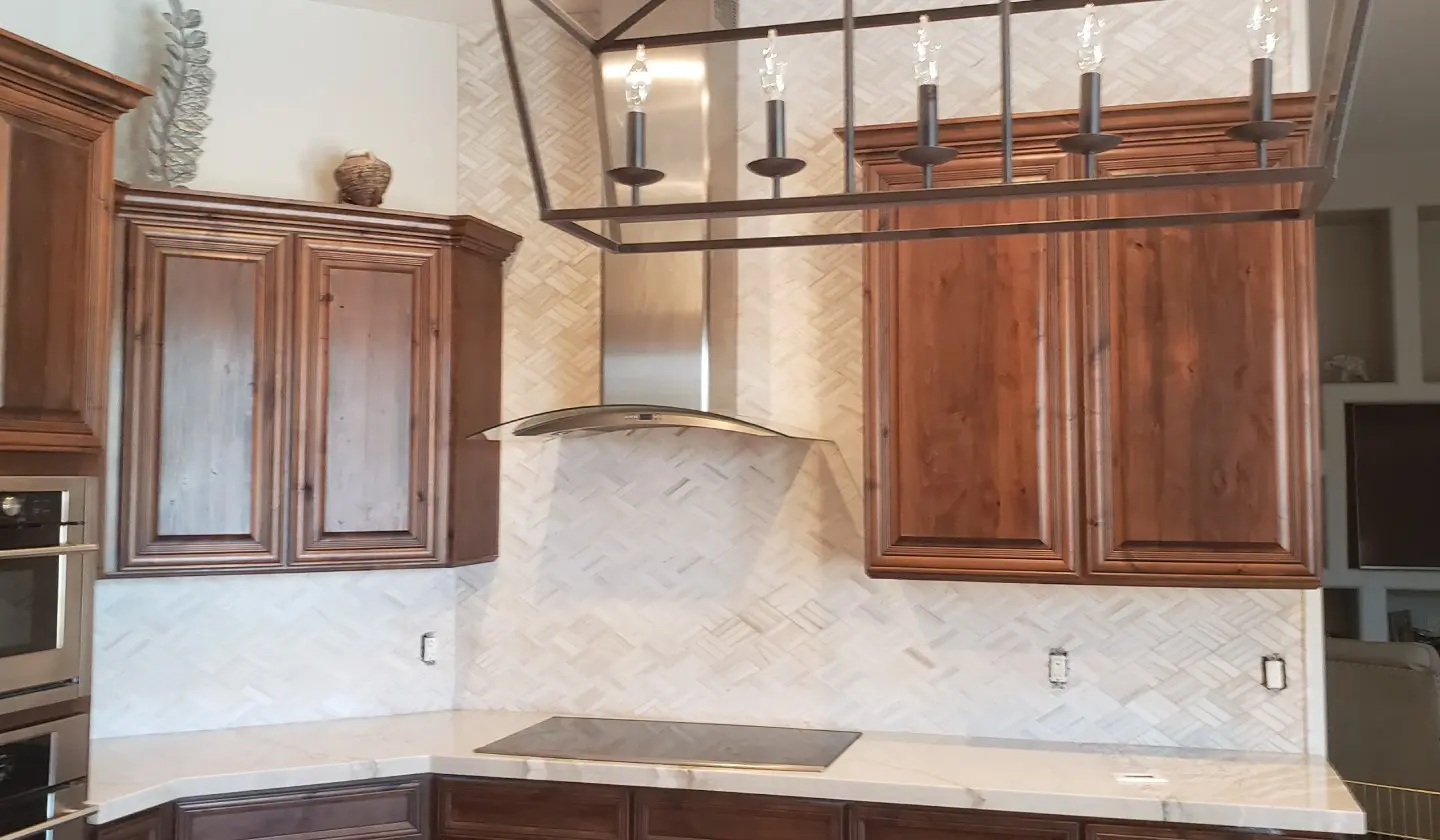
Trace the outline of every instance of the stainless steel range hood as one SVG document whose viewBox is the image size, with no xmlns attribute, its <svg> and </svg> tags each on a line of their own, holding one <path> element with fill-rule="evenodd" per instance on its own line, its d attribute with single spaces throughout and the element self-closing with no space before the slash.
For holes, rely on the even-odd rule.
<svg viewBox="0 0 1440 840">
<path fill-rule="evenodd" d="M 479 433 L 492 440 L 537 439 L 658 427 L 703 428 L 770 437 L 802 437 L 736 417 L 737 257 L 733 251 L 653 255 L 602 254 L 601 349 L 601 405 L 569 407 L 512 420 Z M 648 102 L 648 165 L 668 173 L 664 180 L 643 190 L 644 203 L 736 199 L 737 176 L 736 43 L 652 50 L 646 60 L 654 80 Z M 735 0 L 669 0 L 628 33 L 638 35 L 735 26 Z M 616 160 L 623 146 L 626 108 L 622 83 L 634 55 L 606 53 L 601 62 L 602 121 L 604 140 Z M 626 241 L 736 236 L 734 218 L 625 225 Z M 639 5 L 635 0 L 602 0 L 600 31 L 618 24 Z"/>
</svg>

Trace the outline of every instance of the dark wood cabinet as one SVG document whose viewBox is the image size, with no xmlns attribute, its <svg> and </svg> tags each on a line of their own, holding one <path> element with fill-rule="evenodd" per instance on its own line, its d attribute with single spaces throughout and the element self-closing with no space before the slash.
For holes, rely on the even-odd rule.
<svg viewBox="0 0 1440 840">
<path fill-rule="evenodd" d="M 146 89 L 0 30 L 0 450 L 97 452 L 103 446 L 109 361 L 110 241 L 109 211 L 112 199 L 113 124 L 150 93 Z"/>
<path fill-rule="evenodd" d="M 290 261 L 290 243 L 285 235 L 199 229 L 175 225 L 136 222 L 126 228 L 127 317 L 125 419 L 122 466 L 124 520 L 122 553 L 128 570 L 182 568 L 198 563 L 237 569 L 272 568 L 282 566 L 287 434 L 285 323 L 292 307 L 281 279 Z"/>
<path fill-rule="evenodd" d="M 1033 236 L 886 243 L 869 248 L 867 267 L 867 381 L 871 421 L 867 427 L 869 552 L 871 573 L 947 574 L 1062 581 L 1076 577 L 1076 481 L 1078 385 L 1072 280 L 1075 244 L 1068 236 Z M 1056 199 L 1004 205 L 937 205 L 903 208 L 882 223 L 907 228 L 1054 218 L 1059 211 Z M 997 182 L 1002 172 L 998 156 L 971 156 L 939 173 L 938 186 Z M 1022 156 L 1015 171 L 1021 179 L 1070 178 L 1071 164 L 1059 151 Z M 919 170 L 895 161 L 869 167 L 870 189 L 919 189 Z"/>
<path fill-rule="evenodd" d="M 177 802 L 174 815 L 174 840 L 332 840 L 337 837 L 370 840 L 423 840 L 429 836 L 428 779 L 409 779 L 301 790 L 278 791 Z M 103 835 L 99 840 L 120 840 Z"/>
<path fill-rule="evenodd" d="M 1096 578 L 1142 582 L 1156 577 L 1200 584 L 1212 578 L 1239 586 L 1251 581 L 1314 583 L 1317 572 L 1319 476 L 1312 226 L 1308 223 L 1248 223 L 1108 232 L 1087 237 L 1087 354 L 1091 362 L 1087 400 L 1087 452 L 1091 452 L 1088 571 Z M 1254 147 L 1203 136 L 1181 143 L 1139 140 L 1103 156 L 1101 175 L 1139 175 L 1197 168 L 1252 168 Z M 1098 201 L 1108 215 L 1146 215 L 1254 208 L 1283 197 L 1256 195 L 1295 187 L 1253 187 L 1224 191 L 1115 194 Z M 1272 148 L 1274 163 L 1294 164 L 1302 149 L 1296 140 Z"/>
<path fill-rule="evenodd" d="M 1008 814 L 991 814 L 940 809 L 879 805 L 858 805 L 853 807 L 850 817 L 850 840 L 1081 840 L 1081 824 L 1077 821 L 1031 818 Z"/>
<path fill-rule="evenodd" d="M 1318 582 L 1318 436 L 1310 224 L 1295 222 L 882 243 L 866 247 L 866 443 L 867 567 L 873 576 L 1205 586 L 1315 586 Z M 1102 176 L 1253 166 L 1254 147 L 1227 139 L 1225 130 L 1245 118 L 1245 102 L 1225 100 L 1113 108 L 1106 126 L 1126 136 L 1126 144 L 1102 157 Z M 869 225 L 911 227 L 1056 219 L 1088 209 L 1108 216 L 1257 208 L 1275 186 L 1228 190 L 1145 192 L 1096 197 L 947 205 L 872 212 Z M 945 123 L 941 142 L 960 148 L 958 159 L 936 170 L 937 185 L 997 182 L 999 124 L 986 117 Z M 1057 152 L 1053 141 L 1073 130 L 1073 114 L 1040 114 L 1016 119 L 1017 179 L 1079 178 L 1077 162 Z M 883 126 L 860 131 L 858 144 L 871 189 L 916 188 L 920 176 L 893 157 L 914 129 Z M 1303 139 L 1271 145 L 1276 163 L 1302 153 Z M 1277 102 L 1286 119 L 1301 119 L 1307 107 L 1302 97 Z"/>
<path fill-rule="evenodd" d="M 641 789 L 635 792 L 635 825 L 633 840 L 753 840 L 758 837 L 773 840 L 845 840 L 845 804 L 840 802 L 696 791 Z"/>
<path fill-rule="evenodd" d="M 1196 826 L 1134 824 L 1128 825 L 1092 824 L 1085 827 L 1085 840 L 1261 840 L 1268 837 L 1273 838 L 1276 833 L 1262 830 L 1222 829 Z"/>
<path fill-rule="evenodd" d="M 173 840 L 173 808 L 168 805 L 147 810 L 122 819 L 92 827 L 90 834 L 91 840 Z"/>
<path fill-rule="evenodd" d="M 431 562 L 441 552 L 435 541 L 444 533 L 445 496 L 436 485 L 437 440 L 448 435 L 439 418 L 438 373 L 449 357 L 440 343 L 450 332 L 440 324 L 440 277 L 446 257 L 441 248 L 302 239 L 298 264 L 297 404 L 295 420 L 299 490 L 293 512 L 296 566 L 324 565 L 362 557 L 394 564 Z"/>
<path fill-rule="evenodd" d="M 444 776 L 421 776 L 307 788 L 265 791 L 182 800 L 91 829 L 94 840 L 300 840 L 330 840 L 347 837 L 377 840 L 532 840 L 944 840 L 1258 840 L 1261 836 L 1335 840 L 1336 835 L 1136 822 L 1094 822 L 1084 819 L 999 812 L 809 799 L 712 791 L 620 787 L 598 784 Z"/>
<path fill-rule="evenodd" d="M 629 840 L 631 819 L 631 792 L 625 788 L 597 785 L 482 779 L 462 779 L 442 777 L 437 780 L 436 833 L 439 838 L 473 838 L 483 840 Z"/>
<path fill-rule="evenodd" d="M 498 444 L 466 438 L 499 420 L 501 266 L 519 238 L 478 220 L 192 192 L 121 188 L 116 212 L 126 293 L 122 481 L 119 552 L 114 574 L 174 574 L 455 564 L 492 560 L 498 541 Z M 453 505 L 465 504 L 463 524 L 451 528 Z"/>
</svg>

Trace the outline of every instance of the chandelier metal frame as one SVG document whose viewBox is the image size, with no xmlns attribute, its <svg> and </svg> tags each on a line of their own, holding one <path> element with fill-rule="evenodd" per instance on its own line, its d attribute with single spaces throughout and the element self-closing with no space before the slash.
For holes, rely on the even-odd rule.
<svg viewBox="0 0 1440 840">
<path fill-rule="evenodd" d="M 1264 166 L 1263 150 L 1254 168 L 1043 181 L 1015 181 L 1012 97 L 1011 22 L 1013 15 L 1083 8 L 1090 1 L 1097 7 L 1131 5 L 1157 0 L 998 0 L 989 4 L 856 16 L 854 0 L 843 0 L 843 17 L 766 26 L 742 27 L 636 38 L 623 37 L 632 27 L 669 0 L 649 0 L 612 29 L 597 38 L 552 0 L 527 0 L 594 56 L 598 110 L 604 108 L 598 90 L 601 54 L 633 50 L 642 43 L 649 49 L 764 39 L 772 29 L 785 36 L 839 32 L 843 33 L 844 101 L 844 192 L 804 196 L 658 204 L 618 204 L 611 189 L 604 190 L 606 205 L 580 208 L 557 208 L 552 205 L 504 0 L 491 0 L 541 221 L 613 253 L 656 253 L 806 246 L 1043 233 L 1060 233 L 1264 221 L 1291 221 L 1312 217 L 1336 177 L 1366 27 L 1374 0 L 1335 0 L 1309 124 L 1309 149 L 1303 162 L 1285 166 Z M 999 18 L 1002 183 L 884 191 L 857 190 L 855 171 L 855 31 L 862 29 L 914 24 L 921 13 L 935 22 L 994 17 Z M 1172 189 L 1201 189 L 1300 184 L 1299 201 L 1265 209 L 1137 216 L 1106 216 L 916 229 L 884 229 L 759 237 L 627 242 L 620 236 L 626 223 L 875 210 L 894 207 L 1046 197 L 1071 197 Z M 584 227 L 583 222 L 601 222 L 614 237 Z M 601 127 L 603 156 L 610 157 Z"/>
</svg>

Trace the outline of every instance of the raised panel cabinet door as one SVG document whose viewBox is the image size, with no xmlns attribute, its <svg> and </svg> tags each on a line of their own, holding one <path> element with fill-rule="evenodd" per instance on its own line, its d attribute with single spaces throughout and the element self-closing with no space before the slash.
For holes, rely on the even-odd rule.
<svg viewBox="0 0 1440 840">
<path fill-rule="evenodd" d="M 1111 231 L 1087 238 L 1087 326 L 1091 368 L 1087 376 L 1088 570 L 1095 580 L 1134 583 L 1304 586 L 1318 583 L 1318 433 L 1310 222 L 1252 223 Z M 1207 142 L 1127 144 L 1102 158 L 1105 175 L 1149 174 L 1204 168 L 1253 168 L 1253 146 L 1221 140 Z M 1096 199 L 1103 213 L 1126 216 L 1256 209 L 1290 187 L 1248 187 L 1232 189 L 1125 193 Z M 1271 150 L 1275 162 L 1288 162 L 1300 149 L 1294 142 Z"/>
<path fill-rule="evenodd" d="M 422 840 L 430 834 L 429 778 L 412 778 L 319 788 L 282 790 L 182 801 L 175 805 L 174 840 L 337 840 L 342 837 L 369 840 Z"/>
<path fill-rule="evenodd" d="M 625 788 L 593 784 L 440 777 L 436 783 L 436 833 L 441 838 L 472 838 L 476 840 L 628 840 L 631 836 L 631 791 Z"/>
<path fill-rule="evenodd" d="M 1293 839 L 1310 838 L 1317 840 L 1338 840 L 1346 835 L 1311 832 L 1298 832 L 1294 831 L 1276 832 L 1263 829 L 1255 829 L 1197 826 L 1170 823 L 1162 825 L 1143 824 L 1086 824 L 1084 840 L 1259 840 L 1279 836 Z"/>
<path fill-rule="evenodd" d="M 285 388 L 277 373 L 283 368 L 287 296 L 288 239 L 278 236 L 132 223 L 126 234 L 126 349 L 119 572 L 276 567 L 282 564 L 284 469 L 286 431 Z"/>
<path fill-rule="evenodd" d="M 856 804 L 850 808 L 849 840 L 1081 840 L 1081 824 L 1074 821 L 1041 818 L 1012 814 L 982 813 L 907 806 Z"/>
<path fill-rule="evenodd" d="M 633 840 L 769 840 L 845 840 L 845 803 L 771 796 L 699 791 L 640 789 L 635 792 L 635 828 Z"/>
<path fill-rule="evenodd" d="M 1073 579 L 1076 573 L 1075 470 L 1077 451 L 1078 372 L 1072 291 L 1073 239 L 1052 234 L 979 238 L 919 240 L 868 246 L 866 269 L 866 446 L 867 566 L 872 576 L 919 576 L 1054 581 Z M 918 228 L 1040 220 L 1059 216 L 1060 206 L 1055 198 L 1008 202 L 905 207 L 874 218 L 873 223 Z M 943 186 L 998 182 L 1002 173 L 996 156 L 959 160 L 937 172 L 936 184 Z M 1015 174 L 1020 179 L 1062 179 L 1069 164 L 1059 152 L 1021 156 Z M 921 185 L 914 167 L 883 163 L 868 170 L 872 188 L 905 189 Z"/>
<path fill-rule="evenodd" d="M 83 123 L 68 123 L 52 115 L 4 113 L 14 104 L 4 100 L 12 94 L 0 94 L 0 449 L 55 450 L 99 450 L 103 435 L 108 313 L 108 204 L 111 148 L 108 134 Z"/>
<path fill-rule="evenodd" d="M 173 840 L 173 810 L 168 804 L 146 810 L 120 820 L 102 824 L 90 826 L 89 837 L 93 840 Z"/>
<path fill-rule="evenodd" d="M 300 396 L 296 406 L 295 436 L 297 489 L 294 523 L 296 565 L 430 564 L 443 561 L 444 510 L 444 442 L 448 437 L 446 413 L 440 410 L 449 331 L 444 283 L 446 254 L 443 249 L 341 241 L 301 240 L 299 257 L 297 362 Z"/>
</svg>

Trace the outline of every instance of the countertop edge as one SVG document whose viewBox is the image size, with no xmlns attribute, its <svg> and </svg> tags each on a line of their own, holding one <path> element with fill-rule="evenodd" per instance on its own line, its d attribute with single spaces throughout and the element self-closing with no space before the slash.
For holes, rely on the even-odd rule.
<svg viewBox="0 0 1440 840">
<path fill-rule="evenodd" d="M 1357 835 L 1365 832 L 1364 812 L 1279 806 L 1247 807 L 1222 803 L 1183 802 L 1171 799 L 1103 797 L 1036 791 L 980 791 L 955 785 L 870 781 L 828 778 L 816 774 L 498 756 L 411 755 L 178 778 L 96 803 L 98 810 L 89 820 L 94 825 L 109 823 L 178 799 L 352 782 L 424 774 L 605 784 L 633 787 L 683 789 L 933 807 L 1038 814 L 1087 819 L 1149 822 Z"/>
</svg>

